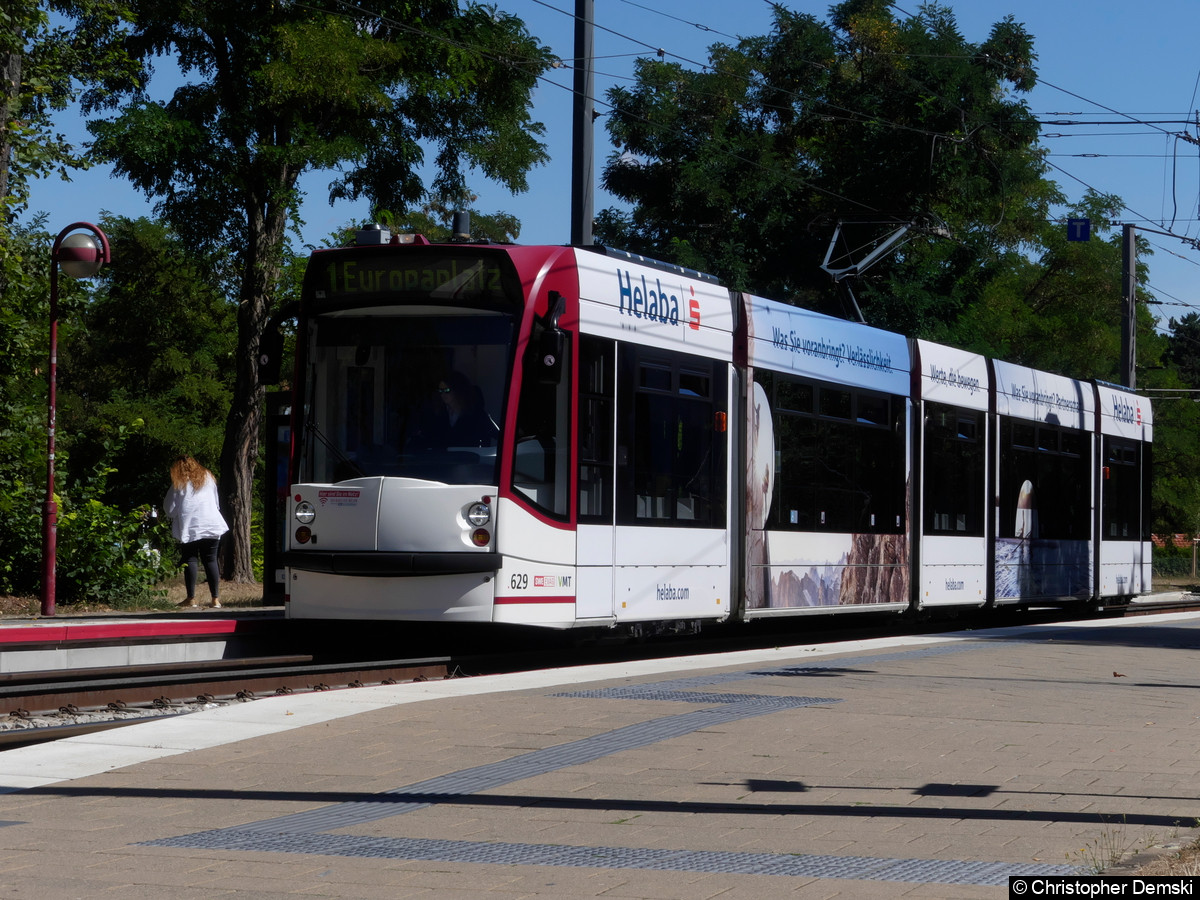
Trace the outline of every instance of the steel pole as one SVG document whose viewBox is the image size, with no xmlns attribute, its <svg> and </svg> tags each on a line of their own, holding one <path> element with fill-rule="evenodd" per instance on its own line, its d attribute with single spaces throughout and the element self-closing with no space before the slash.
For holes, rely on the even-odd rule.
<svg viewBox="0 0 1200 900">
<path fill-rule="evenodd" d="M 50 283 L 50 312 L 48 381 L 47 468 L 47 484 L 44 508 L 43 578 L 42 582 L 41 615 L 54 617 L 56 600 L 56 568 L 57 504 L 55 496 L 56 410 L 56 386 L 58 315 L 58 263 L 57 256 L 58 240 L 51 255 Z"/>
<path fill-rule="evenodd" d="M 63 229 L 54 241 L 51 254 L 50 281 L 47 448 L 47 487 L 44 507 L 43 568 L 41 610 L 42 616 L 54 616 L 56 612 L 56 572 L 58 504 L 55 497 L 57 353 L 58 337 L 58 275 L 60 263 L 65 263 L 67 273 L 76 277 L 89 277 L 96 274 L 103 264 L 111 261 L 110 246 L 106 235 L 95 225 L 85 222 L 76 222 Z M 82 242 L 68 240 L 68 235 L 82 229 L 90 231 L 96 237 Z"/>
<path fill-rule="evenodd" d="M 574 44 L 572 172 L 571 243 L 576 246 L 589 246 L 593 244 L 594 195 L 594 77 L 593 73 L 594 37 L 594 0 L 576 0 L 575 11 Z"/>
<path fill-rule="evenodd" d="M 1122 281 L 1123 289 L 1122 306 L 1120 375 L 1123 384 L 1131 390 L 1136 389 L 1136 306 L 1137 272 L 1136 232 L 1134 225 L 1126 224 L 1123 227 L 1123 241 L 1122 254 L 1123 266 Z"/>
</svg>

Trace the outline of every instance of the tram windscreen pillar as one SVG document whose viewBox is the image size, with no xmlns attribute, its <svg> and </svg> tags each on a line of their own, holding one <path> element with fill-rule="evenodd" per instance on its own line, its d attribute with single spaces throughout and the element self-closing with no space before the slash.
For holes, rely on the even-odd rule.
<svg viewBox="0 0 1200 900">
<path fill-rule="evenodd" d="M 264 596 L 281 601 L 286 588 L 279 559 L 285 545 L 286 511 L 290 484 L 289 473 L 291 442 L 292 391 L 276 391 L 266 393 L 266 416 L 265 469 L 263 491 L 263 517 L 264 539 L 263 588 Z"/>
</svg>

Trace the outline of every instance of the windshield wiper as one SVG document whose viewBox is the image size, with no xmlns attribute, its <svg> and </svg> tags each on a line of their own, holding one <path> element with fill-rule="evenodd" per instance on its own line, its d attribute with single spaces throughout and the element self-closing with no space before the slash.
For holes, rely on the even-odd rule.
<svg viewBox="0 0 1200 900">
<path fill-rule="evenodd" d="M 351 468 L 358 476 L 365 477 L 367 474 L 357 462 L 350 458 L 324 434 L 314 421 L 309 421 L 305 427 L 331 452 L 336 456 L 338 460 Z"/>
</svg>

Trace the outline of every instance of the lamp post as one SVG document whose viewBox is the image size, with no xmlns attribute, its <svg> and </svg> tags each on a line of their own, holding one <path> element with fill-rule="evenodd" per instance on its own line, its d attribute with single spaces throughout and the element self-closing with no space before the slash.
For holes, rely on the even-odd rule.
<svg viewBox="0 0 1200 900">
<path fill-rule="evenodd" d="M 55 616 L 56 581 L 57 504 L 55 497 L 56 388 L 58 307 L 58 270 L 60 266 L 67 275 L 77 278 L 94 276 L 104 263 L 112 261 L 108 238 L 97 226 L 84 222 L 77 222 L 62 230 L 52 246 L 50 276 L 50 327 L 49 338 L 47 486 L 44 514 L 43 576 L 41 613 L 45 616 Z M 86 229 L 92 234 L 72 233 Z"/>
</svg>

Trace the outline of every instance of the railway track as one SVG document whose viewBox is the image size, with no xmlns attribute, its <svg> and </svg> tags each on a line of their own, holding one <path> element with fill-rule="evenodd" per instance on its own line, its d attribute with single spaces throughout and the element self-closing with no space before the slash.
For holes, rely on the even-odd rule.
<svg viewBox="0 0 1200 900">
<path fill-rule="evenodd" d="M 445 678 L 449 673 L 446 658 L 380 660 L 358 663 L 313 664 L 307 655 L 179 663 L 160 667 L 134 666 L 19 673 L 0 675 L 0 750 L 118 727 L 149 718 L 183 714 L 216 705 L 252 701 L 263 696 Z"/>
<path fill-rule="evenodd" d="M 1050 623 L 1078 617 L 1078 610 L 1036 609 L 1009 610 L 983 618 L 970 616 L 914 622 L 890 615 L 867 625 L 856 619 L 855 625 L 793 622 L 789 630 L 729 629 L 723 634 L 658 641 L 622 642 L 601 639 L 590 642 L 550 642 L 539 632 L 527 646 L 507 643 L 502 651 L 484 651 L 476 641 L 466 653 L 409 658 L 316 662 L 311 654 L 301 653 L 179 663 L 0 674 L 0 750 L 113 728 L 150 718 L 183 714 L 217 705 L 252 701 L 262 696 L 358 687 L 657 656 L 711 653 L 790 642 L 826 642 L 894 634 L 944 631 L 949 627 L 995 627 L 1008 624 Z M 1118 617 L 1200 610 L 1200 595 L 1185 595 L 1181 598 L 1102 607 L 1095 616 Z"/>
</svg>

